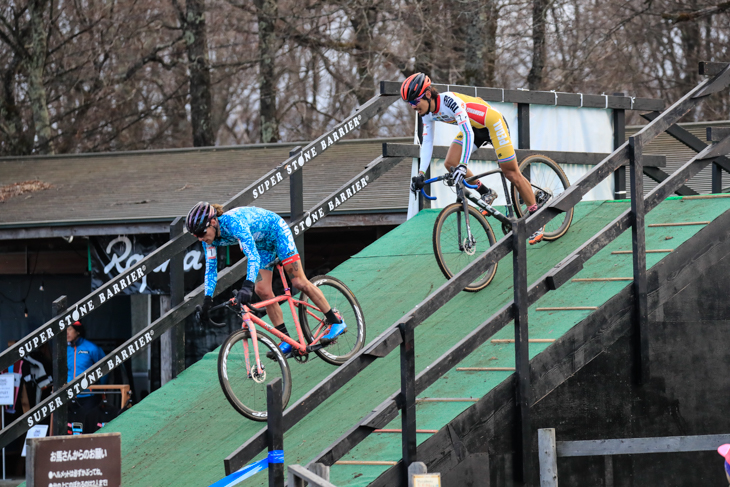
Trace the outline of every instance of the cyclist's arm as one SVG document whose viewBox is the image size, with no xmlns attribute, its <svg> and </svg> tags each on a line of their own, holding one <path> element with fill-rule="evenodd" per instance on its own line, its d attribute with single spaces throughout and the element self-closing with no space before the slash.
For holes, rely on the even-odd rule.
<svg viewBox="0 0 730 487">
<path fill-rule="evenodd" d="M 240 248 L 247 258 L 247 275 L 246 280 L 255 282 L 261 267 L 261 259 L 259 254 L 252 234 L 247 224 L 235 219 L 229 226 L 229 230 L 234 237 L 238 240 Z"/>
<path fill-rule="evenodd" d="M 212 297 L 217 284 L 217 251 L 215 246 L 207 244 L 206 242 L 202 242 L 204 253 L 206 269 L 205 270 L 205 295 Z"/>
<path fill-rule="evenodd" d="M 467 111 L 465 102 L 459 98 L 453 99 L 455 98 L 447 97 L 451 100 L 451 104 L 444 103 L 445 107 L 452 111 L 453 116 L 463 135 L 463 141 L 461 157 L 459 163 L 460 164 L 467 165 L 474 145 L 474 133 Z M 449 108 L 455 106 L 456 110 Z"/>
<path fill-rule="evenodd" d="M 419 172 L 424 174 L 430 165 L 433 152 L 434 131 L 433 128 L 434 122 L 430 116 L 423 118 L 423 138 L 420 150 L 420 161 Z"/>
</svg>

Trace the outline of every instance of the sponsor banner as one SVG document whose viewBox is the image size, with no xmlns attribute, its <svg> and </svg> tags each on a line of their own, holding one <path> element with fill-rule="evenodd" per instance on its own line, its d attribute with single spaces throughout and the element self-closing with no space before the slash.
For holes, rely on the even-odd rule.
<svg viewBox="0 0 730 487">
<path fill-rule="evenodd" d="M 167 236 L 159 235 L 134 235 L 130 236 L 104 237 L 90 237 L 90 243 L 92 290 L 96 290 L 108 282 L 125 272 L 167 242 Z M 99 297 L 102 303 L 118 294 L 170 294 L 169 265 L 170 261 L 169 259 L 151 270 L 148 274 L 138 273 L 137 279 L 121 280 L 111 286 Z M 188 248 L 183 260 L 186 282 L 193 276 L 188 277 L 188 273 L 196 273 L 195 277 L 199 278 L 204 271 L 204 260 L 202 254 L 202 246 L 197 243 Z"/>
</svg>

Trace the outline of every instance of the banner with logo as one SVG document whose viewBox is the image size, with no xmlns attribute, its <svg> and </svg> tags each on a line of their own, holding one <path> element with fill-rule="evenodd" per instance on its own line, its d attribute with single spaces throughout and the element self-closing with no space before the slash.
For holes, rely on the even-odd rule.
<svg viewBox="0 0 730 487">
<path fill-rule="evenodd" d="M 134 265 L 155 250 L 166 243 L 168 239 L 166 235 L 145 234 L 141 235 L 89 237 L 91 264 L 92 291 L 97 289 L 110 280 Z M 117 290 L 114 294 L 170 294 L 169 265 L 169 259 L 156 268 L 150 273 Z M 202 245 L 197 243 L 188 248 L 184 256 L 185 288 L 189 289 L 202 282 L 204 270 L 204 259 Z"/>
</svg>

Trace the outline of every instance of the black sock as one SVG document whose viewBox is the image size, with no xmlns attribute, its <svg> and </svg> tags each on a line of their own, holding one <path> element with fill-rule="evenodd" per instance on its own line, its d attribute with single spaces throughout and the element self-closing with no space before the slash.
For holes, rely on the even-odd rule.
<svg viewBox="0 0 730 487">
<path fill-rule="evenodd" d="M 287 336 L 290 336 L 285 324 L 283 323 L 275 327 L 275 329 Z"/>
<path fill-rule="evenodd" d="M 327 320 L 330 324 L 340 323 L 341 321 L 335 314 L 331 308 L 329 311 L 325 313 Z"/>
</svg>

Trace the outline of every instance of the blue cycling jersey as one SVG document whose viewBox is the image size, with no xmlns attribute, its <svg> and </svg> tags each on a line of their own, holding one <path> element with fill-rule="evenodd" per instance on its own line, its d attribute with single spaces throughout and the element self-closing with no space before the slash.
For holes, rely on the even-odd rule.
<svg viewBox="0 0 730 487">
<path fill-rule="evenodd" d="M 205 295 L 212 296 L 217 283 L 217 254 L 216 247 L 238 244 L 248 260 L 247 275 L 247 280 L 254 282 L 260 269 L 272 270 L 274 261 L 278 258 L 283 261 L 299 254 L 291 232 L 285 221 L 275 213 L 261 208 L 253 207 L 239 207 L 226 212 L 218 218 L 220 229 L 220 235 L 210 244 L 202 242 L 206 258 L 205 287 Z"/>
</svg>

